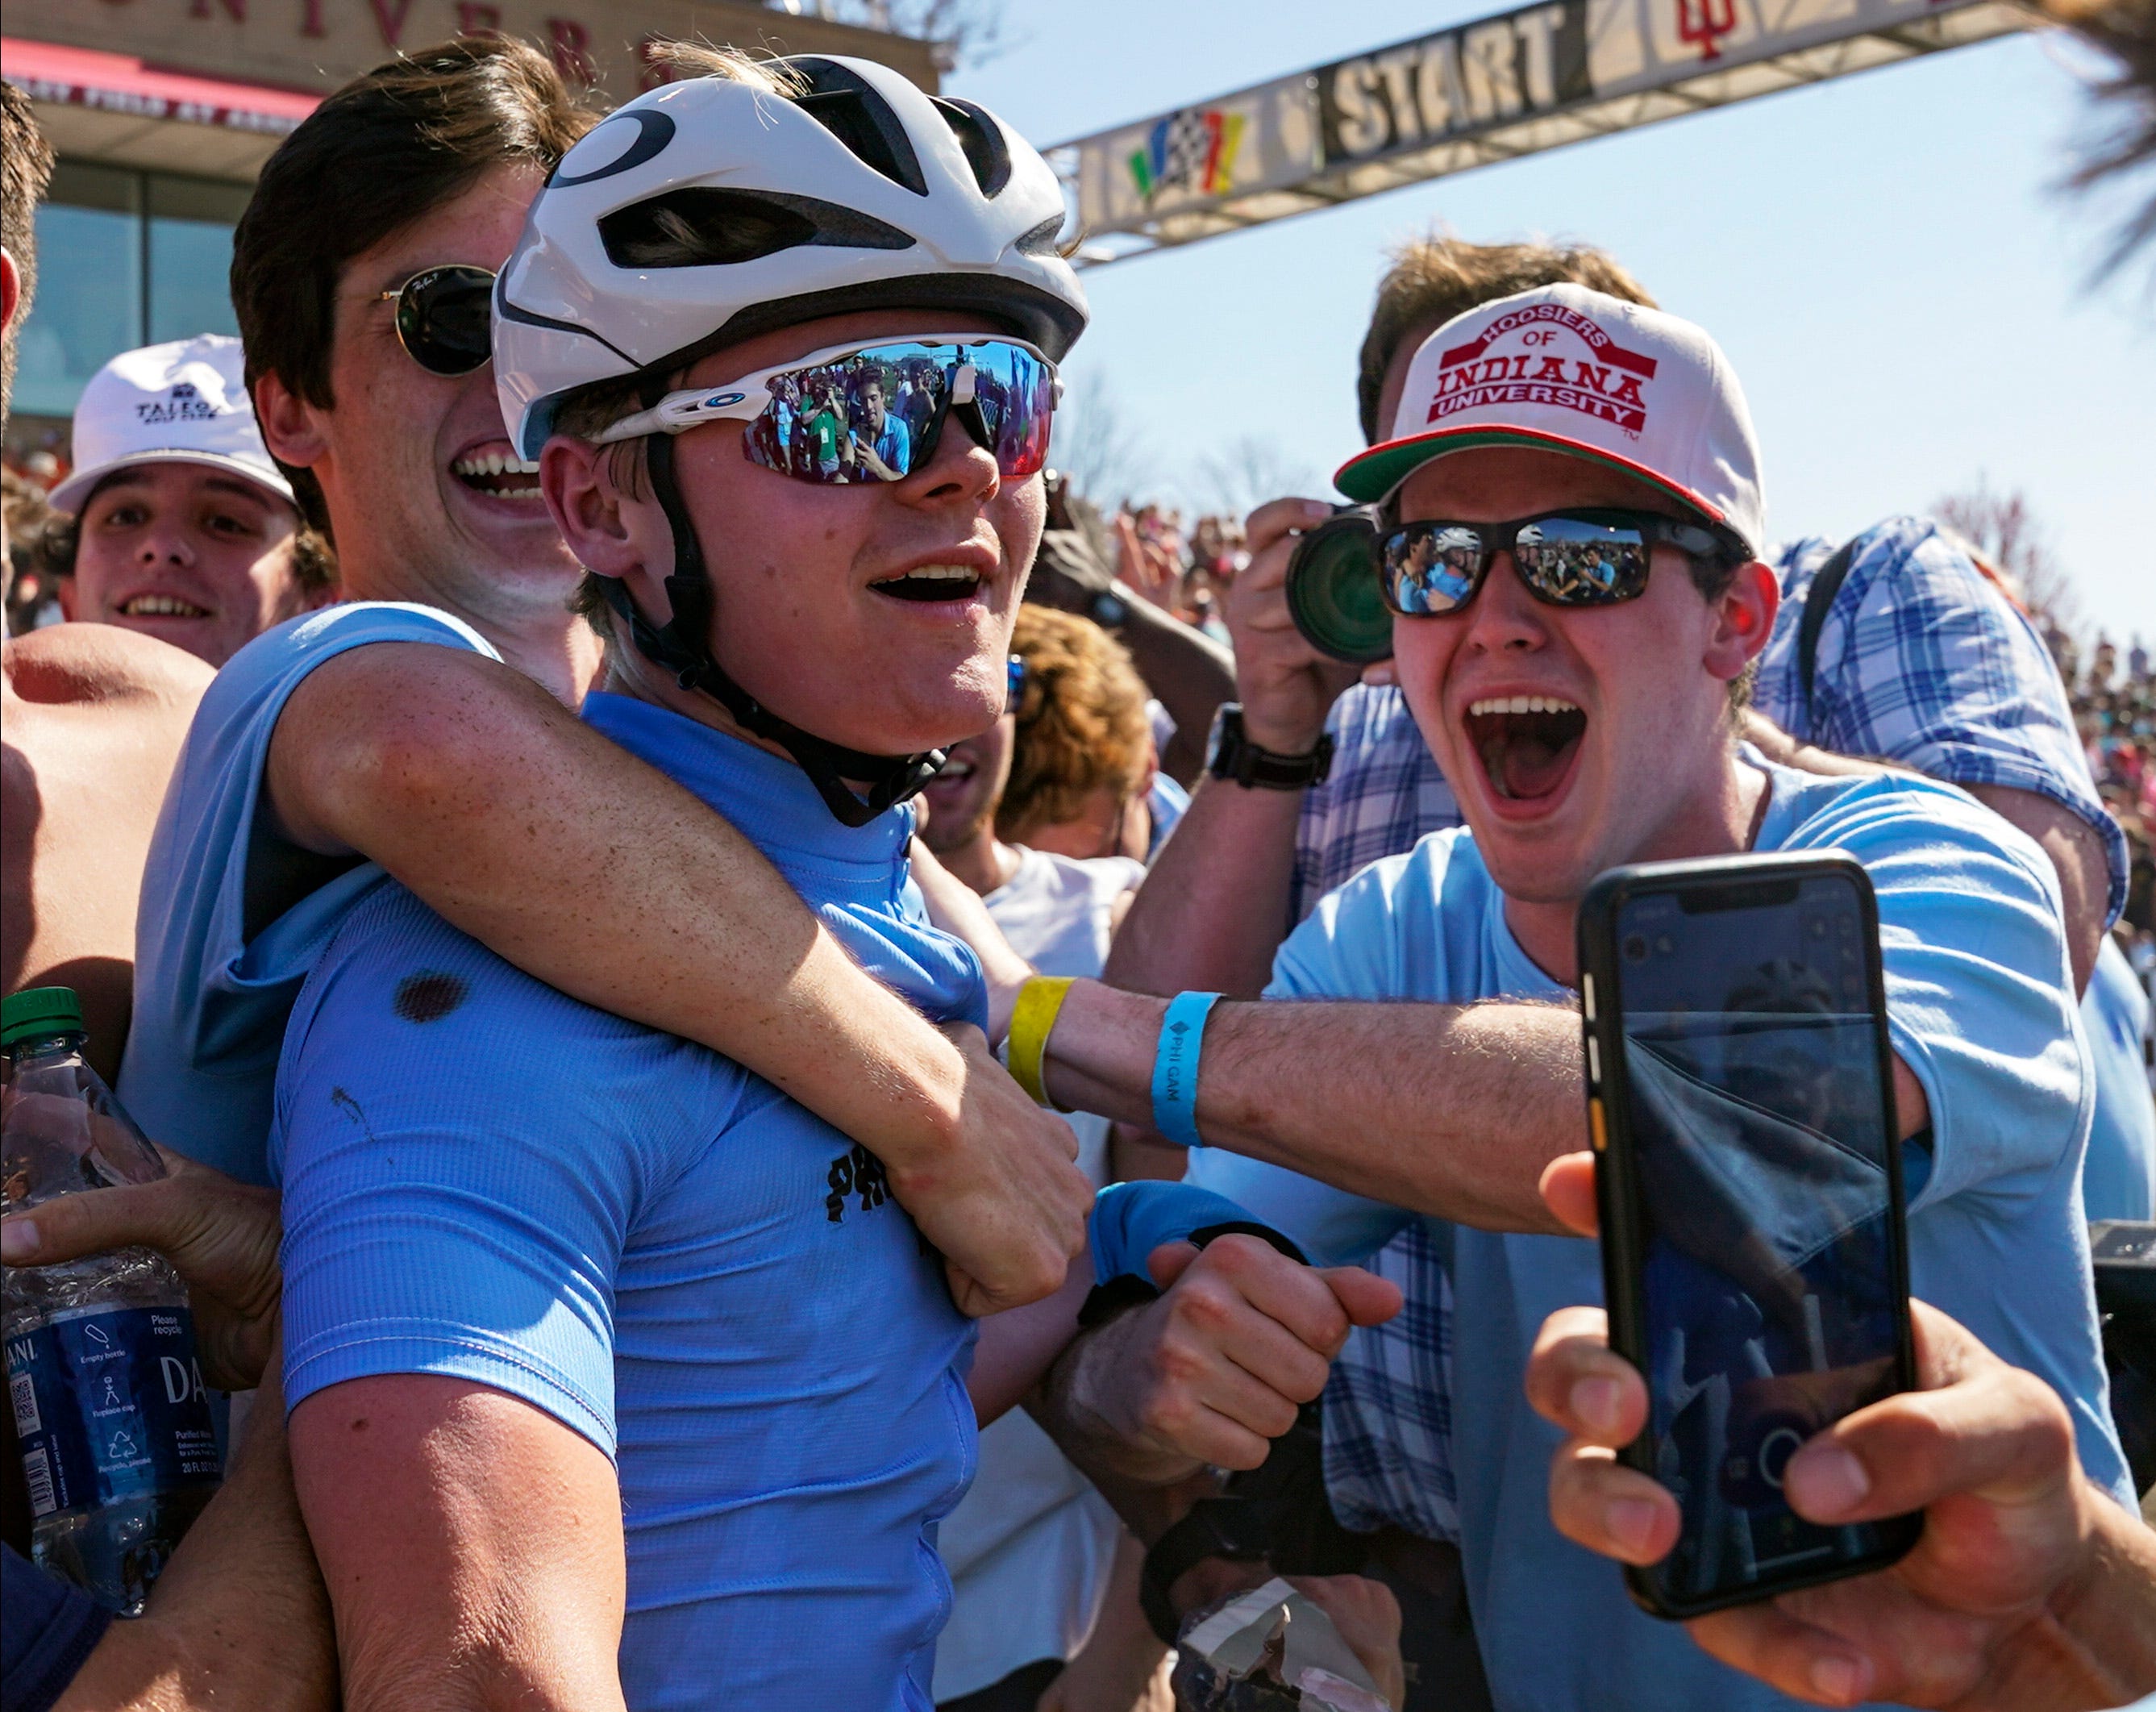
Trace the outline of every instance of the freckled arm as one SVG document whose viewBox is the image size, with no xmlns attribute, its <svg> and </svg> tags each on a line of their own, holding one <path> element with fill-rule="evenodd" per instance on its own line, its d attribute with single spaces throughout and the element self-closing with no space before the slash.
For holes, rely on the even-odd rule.
<svg viewBox="0 0 2156 1712">
<path fill-rule="evenodd" d="M 1032 1106 L 967 1027 L 939 1031 L 859 967 L 755 847 L 699 799 L 582 723 L 536 683 L 486 656 L 436 645 L 383 642 L 350 650 L 314 670 L 286 702 L 272 741 L 264 782 L 276 828 L 291 845 L 325 856 L 364 851 L 449 921 L 522 969 L 588 1005 L 703 1044 L 754 1071 L 869 1149 L 888 1169 L 892 1192 L 947 1257 L 960 1305 L 975 1313 L 1014 1306 L 1053 1292 L 1081 1242 L 1088 1186 L 1069 1162 L 1068 1128 Z"/>
</svg>

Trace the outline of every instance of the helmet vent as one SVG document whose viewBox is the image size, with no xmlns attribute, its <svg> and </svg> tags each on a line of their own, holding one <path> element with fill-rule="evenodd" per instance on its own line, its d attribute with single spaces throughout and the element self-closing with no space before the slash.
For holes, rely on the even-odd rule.
<svg viewBox="0 0 2156 1712">
<path fill-rule="evenodd" d="M 690 186 L 618 209 L 598 220 L 599 234 L 608 260 L 619 268 L 641 270 L 745 264 L 794 247 L 832 246 L 875 249 L 904 249 L 915 243 L 905 232 L 856 210 L 803 196 Z"/>
<path fill-rule="evenodd" d="M 1030 255 L 1061 258 L 1063 254 L 1059 240 L 1066 217 L 1059 213 L 1031 228 L 1016 240 L 1015 247 L 1019 253 Z"/>
<path fill-rule="evenodd" d="M 993 198 L 1005 188 L 1012 171 L 1010 155 L 1000 126 L 984 110 L 962 100 L 933 97 L 931 101 L 952 130 L 984 198 Z"/>
<path fill-rule="evenodd" d="M 917 195 L 928 196 L 927 183 L 902 121 L 882 92 L 850 69 L 820 57 L 802 56 L 786 62 L 807 79 L 810 91 L 795 98 L 797 105 L 825 128 L 869 167 Z"/>
</svg>

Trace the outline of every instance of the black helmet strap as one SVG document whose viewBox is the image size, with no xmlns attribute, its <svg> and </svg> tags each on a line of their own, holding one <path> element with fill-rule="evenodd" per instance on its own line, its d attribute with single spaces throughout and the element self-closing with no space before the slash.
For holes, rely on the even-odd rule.
<svg viewBox="0 0 2156 1712">
<path fill-rule="evenodd" d="M 834 817 L 850 828 L 865 825 L 919 790 L 944 763 L 943 750 L 896 757 L 870 754 L 829 742 L 772 713 L 726 674 L 711 656 L 708 643 L 713 594 L 700 545 L 675 477 L 672 435 L 657 432 L 646 437 L 649 472 L 655 495 L 668 519 L 675 547 L 675 568 L 665 584 L 673 614 L 665 625 L 654 625 L 638 607 L 620 578 L 603 578 L 603 594 L 614 614 L 628 625 L 638 651 L 675 677 L 680 687 L 711 695 L 746 730 L 782 746 L 803 769 Z M 871 788 L 866 798 L 856 795 L 845 781 L 868 781 Z"/>
</svg>

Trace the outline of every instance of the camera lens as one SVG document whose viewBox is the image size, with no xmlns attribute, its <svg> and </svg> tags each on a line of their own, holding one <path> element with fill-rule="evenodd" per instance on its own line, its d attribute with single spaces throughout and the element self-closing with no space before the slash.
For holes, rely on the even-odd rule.
<svg viewBox="0 0 2156 1712">
<path fill-rule="evenodd" d="M 1286 575 L 1285 592 L 1292 620 L 1306 642 L 1331 657 L 1363 665 L 1391 656 L 1392 617 L 1379 593 L 1375 553 L 1375 525 L 1371 507 L 1346 509 L 1302 537 L 1294 551 Z"/>
<path fill-rule="evenodd" d="M 1623 954 L 1628 961 L 1637 963 L 1645 960 L 1648 952 L 1648 944 L 1645 935 L 1635 933 L 1625 938 L 1622 945 Z"/>
</svg>

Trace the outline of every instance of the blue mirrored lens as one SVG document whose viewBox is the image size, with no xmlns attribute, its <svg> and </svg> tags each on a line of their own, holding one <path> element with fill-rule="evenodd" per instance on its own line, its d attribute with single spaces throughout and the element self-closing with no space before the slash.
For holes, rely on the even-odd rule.
<svg viewBox="0 0 2156 1712">
<path fill-rule="evenodd" d="M 1382 552 L 1381 585 L 1391 609 L 1409 616 L 1447 614 L 1466 603 L 1479 585 L 1486 556 L 1480 533 L 1465 526 L 1451 526 L 1437 531 L 1410 527 L 1386 538 Z"/>
<path fill-rule="evenodd" d="M 1629 599 L 1644 585 L 1650 554 L 1649 545 L 1639 527 L 1572 517 L 1549 517 L 1526 525 L 1518 531 L 1513 558 L 1532 591 L 1544 598 L 1575 604 Z"/>
<path fill-rule="evenodd" d="M 1054 402 L 1054 374 L 1049 365 L 1013 344 L 991 342 L 963 347 L 907 342 L 865 348 L 834 362 L 788 372 L 771 380 L 772 403 L 752 426 L 744 443 L 752 461 L 803 480 L 828 484 L 901 481 L 932 455 L 963 378 L 969 379 L 973 408 L 958 407 L 968 433 L 995 453 L 1004 477 L 1019 481 L 1036 473 L 1045 462 Z"/>
</svg>

